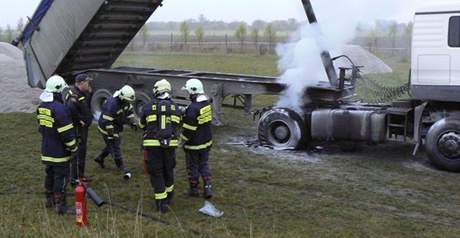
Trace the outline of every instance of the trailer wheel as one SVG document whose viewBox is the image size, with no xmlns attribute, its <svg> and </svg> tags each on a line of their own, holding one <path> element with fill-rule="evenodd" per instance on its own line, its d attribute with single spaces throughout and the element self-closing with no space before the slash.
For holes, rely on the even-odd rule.
<svg viewBox="0 0 460 238">
<path fill-rule="evenodd" d="M 144 105 L 145 105 L 151 101 L 151 97 L 147 94 L 143 92 L 136 92 L 136 100 L 134 104 L 134 110 L 137 117 L 140 118 L 142 115 L 142 113 Z"/>
<path fill-rule="evenodd" d="M 306 145 L 305 124 L 300 115 L 292 110 L 284 108 L 274 108 L 263 113 L 259 121 L 258 128 L 258 137 L 261 144 L 272 146 L 276 149 L 297 149 Z"/>
<path fill-rule="evenodd" d="M 105 89 L 98 89 L 93 95 L 91 101 L 91 109 L 93 117 L 94 120 L 98 121 L 102 111 L 102 108 L 103 104 L 107 101 L 107 99 L 111 97 L 113 95 L 112 94 L 109 90 Z"/>
<path fill-rule="evenodd" d="M 460 172 L 460 120 L 452 118 L 447 118 L 439 121 L 434 124 L 429 130 L 426 137 L 426 145 L 425 145 L 427 153 L 432 163 L 437 167 L 444 170 L 455 172 Z"/>
</svg>

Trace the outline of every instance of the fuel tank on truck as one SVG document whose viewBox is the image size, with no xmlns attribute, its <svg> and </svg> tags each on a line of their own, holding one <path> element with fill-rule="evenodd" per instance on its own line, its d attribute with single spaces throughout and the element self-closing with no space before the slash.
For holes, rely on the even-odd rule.
<svg viewBox="0 0 460 238">
<path fill-rule="evenodd" d="M 387 133 L 386 126 L 386 114 L 382 112 L 366 110 L 333 109 L 332 109 L 320 109 L 312 112 L 311 121 L 311 137 L 316 140 L 327 141 L 346 140 L 379 143 L 385 142 Z"/>
</svg>

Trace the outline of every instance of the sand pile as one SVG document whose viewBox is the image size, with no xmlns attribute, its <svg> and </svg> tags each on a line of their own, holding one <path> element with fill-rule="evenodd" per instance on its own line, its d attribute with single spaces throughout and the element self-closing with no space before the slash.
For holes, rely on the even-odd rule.
<svg viewBox="0 0 460 238">
<path fill-rule="evenodd" d="M 0 42 L 0 97 L 0 113 L 11 112 L 34 112 L 39 102 L 38 98 L 41 92 L 41 89 L 33 89 L 28 86 L 27 81 L 25 65 L 22 51 L 11 45 L 6 43 Z"/>
<path fill-rule="evenodd" d="M 364 68 L 361 68 L 361 74 L 380 74 L 389 73 L 393 72 L 391 68 L 384 62 L 379 58 L 370 52 L 360 46 L 356 45 L 346 45 L 342 50 L 342 54 L 346 55 L 351 58 L 354 63 L 359 66 L 364 66 Z M 343 58 L 335 61 L 335 67 L 350 67 L 350 62 Z"/>
</svg>

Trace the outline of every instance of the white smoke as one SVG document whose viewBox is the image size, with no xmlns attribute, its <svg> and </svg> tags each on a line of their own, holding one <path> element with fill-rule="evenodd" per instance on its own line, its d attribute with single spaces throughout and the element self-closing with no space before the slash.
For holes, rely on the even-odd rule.
<svg viewBox="0 0 460 238">
<path fill-rule="evenodd" d="M 398 16 L 404 11 L 408 11 L 411 1 L 387 0 L 346 0 L 336 1 L 328 0 L 316 1 L 312 0 L 312 5 L 318 19 L 319 24 L 311 25 L 307 23 L 301 25 L 294 36 L 290 39 L 288 43 L 277 45 L 277 52 L 279 58 L 278 67 L 282 74 L 279 79 L 280 82 L 289 86 L 281 96 L 277 104 L 278 107 L 287 107 L 301 112 L 301 106 L 305 103 L 304 92 L 307 86 L 312 86 L 317 84 L 321 81 L 328 81 L 321 59 L 320 54 L 323 50 L 328 50 L 333 57 L 341 54 L 341 50 L 354 36 L 356 27 L 360 23 L 365 23 L 372 24 L 379 19 L 391 19 Z M 303 7 L 300 3 L 298 7 Z"/>
</svg>

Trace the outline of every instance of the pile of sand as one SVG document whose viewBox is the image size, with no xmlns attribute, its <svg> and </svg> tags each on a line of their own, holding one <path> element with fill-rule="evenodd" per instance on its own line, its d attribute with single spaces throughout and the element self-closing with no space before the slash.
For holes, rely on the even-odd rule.
<svg viewBox="0 0 460 238">
<path fill-rule="evenodd" d="M 0 42 L 0 88 L 1 92 L 0 109 L 0 113 L 13 112 L 34 112 L 39 102 L 38 98 L 42 90 L 30 88 L 27 83 L 27 79 L 25 65 L 22 51 L 11 45 L 6 43 Z"/>
<path fill-rule="evenodd" d="M 361 68 L 361 74 L 380 74 L 389 73 L 393 72 L 391 68 L 384 62 L 379 58 L 370 52 L 360 46 L 356 45 L 346 45 L 342 50 L 342 54 L 343 54 L 351 58 L 355 65 L 360 66 L 364 66 L 364 68 Z M 341 58 L 334 62 L 336 67 L 350 67 L 349 61 L 343 58 Z"/>
</svg>

